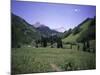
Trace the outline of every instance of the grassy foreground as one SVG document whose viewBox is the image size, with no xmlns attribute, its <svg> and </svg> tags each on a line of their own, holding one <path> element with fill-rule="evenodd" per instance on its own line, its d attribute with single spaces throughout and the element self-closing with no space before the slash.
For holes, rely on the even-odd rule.
<svg viewBox="0 0 100 75">
<path fill-rule="evenodd" d="M 96 54 L 86 52 L 69 49 L 65 49 L 49 48 L 15 48 L 17 49 L 13 48 L 12 49 L 12 64 L 11 62 L 12 68 L 12 74 L 16 74 L 31 73 L 35 73 L 39 72 L 37 73 L 44 72 L 52 72 L 57 71 L 56 69 L 58 68 L 59 71 L 66 71 L 66 65 L 67 63 L 71 63 L 71 70 L 79 70 L 94 69 L 96 68 L 95 55 Z"/>
</svg>

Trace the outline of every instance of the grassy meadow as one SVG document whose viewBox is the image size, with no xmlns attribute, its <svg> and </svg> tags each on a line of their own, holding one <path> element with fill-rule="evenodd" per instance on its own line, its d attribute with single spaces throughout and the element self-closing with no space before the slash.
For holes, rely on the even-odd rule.
<svg viewBox="0 0 100 75">
<path fill-rule="evenodd" d="M 80 70 L 95 69 L 96 64 L 95 59 L 95 55 L 94 53 L 84 52 L 80 50 L 79 52 L 78 50 L 74 48 L 70 49 L 56 48 L 48 48 L 50 47 L 44 48 L 36 48 L 28 47 L 30 48 L 26 47 L 28 48 L 12 48 L 12 64 L 11 62 L 12 68 L 12 74 L 17 74 L 32 73 L 50 72 L 62 71 L 66 71 L 71 70 L 71 71 L 76 70 Z"/>
</svg>

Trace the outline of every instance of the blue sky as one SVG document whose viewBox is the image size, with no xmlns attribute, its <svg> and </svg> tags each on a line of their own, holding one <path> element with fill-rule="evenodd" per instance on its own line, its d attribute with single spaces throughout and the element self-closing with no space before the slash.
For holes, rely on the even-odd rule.
<svg viewBox="0 0 100 75">
<path fill-rule="evenodd" d="M 12 13 L 13 13 L 21 17 L 27 21 L 29 23 L 33 25 L 34 24 L 37 22 L 41 22 L 40 23 L 45 25 L 51 28 L 52 29 L 58 29 L 58 31 L 62 31 L 67 30 L 70 28 L 72 28 L 76 26 L 86 19 L 87 18 L 89 17 L 92 18 L 95 16 L 96 16 L 96 7 L 94 6 L 79 5 L 65 4 L 59 4 L 51 3 L 35 2 L 30 2 L 16 1 L 12 1 L 12 5 L 11 9 Z"/>
</svg>

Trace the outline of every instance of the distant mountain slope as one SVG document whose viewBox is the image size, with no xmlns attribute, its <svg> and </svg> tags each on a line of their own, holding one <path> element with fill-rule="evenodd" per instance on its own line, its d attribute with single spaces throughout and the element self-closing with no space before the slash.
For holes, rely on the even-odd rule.
<svg viewBox="0 0 100 75">
<path fill-rule="evenodd" d="M 20 17 L 13 14 L 11 14 L 11 26 L 12 32 L 11 30 L 12 34 L 12 47 L 16 47 L 24 44 L 30 44 L 33 40 L 38 38 L 40 34 L 39 33 L 36 28 L 29 24 L 23 19 Z"/>
<path fill-rule="evenodd" d="M 60 32 L 64 32 L 66 30 L 65 27 L 61 27 L 53 29 L 57 31 Z"/>
<path fill-rule="evenodd" d="M 68 36 L 63 39 L 63 42 L 76 42 L 76 41 L 80 41 L 79 39 L 81 39 L 82 40 L 84 38 L 94 39 L 95 38 L 95 22 L 94 21 L 95 21 L 95 18 L 87 18 L 85 21 L 82 22 L 81 24 L 78 25 L 78 26 L 71 30 L 71 33 Z M 94 24 L 93 23 L 94 23 Z"/>
<path fill-rule="evenodd" d="M 56 31 L 54 30 L 53 30 L 48 27 L 44 25 L 42 25 L 36 28 L 38 29 L 36 30 L 40 31 L 41 34 L 48 36 L 53 34 L 57 34 L 61 33 Z"/>
</svg>

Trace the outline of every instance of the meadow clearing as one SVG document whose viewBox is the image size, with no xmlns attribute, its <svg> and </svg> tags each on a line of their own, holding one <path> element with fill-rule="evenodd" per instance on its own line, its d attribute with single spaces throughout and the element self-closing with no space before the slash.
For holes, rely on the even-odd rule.
<svg viewBox="0 0 100 75">
<path fill-rule="evenodd" d="M 55 48 L 48 48 L 50 47 L 43 48 L 41 47 L 37 48 L 28 47 L 24 48 L 12 48 L 12 56 L 11 54 L 12 59 L 11 64 L 12 74 L 17 74 L 32 73 L 37 73 L 50 72 L 65 71 L 81 70 L 95 69 L 96 67 L 96 57 L 95 53 L 85 52 L 81 50 L 78 51 L 76 47 L 75 49 L 74 47 L 71 49 Z"/>
</svg>

